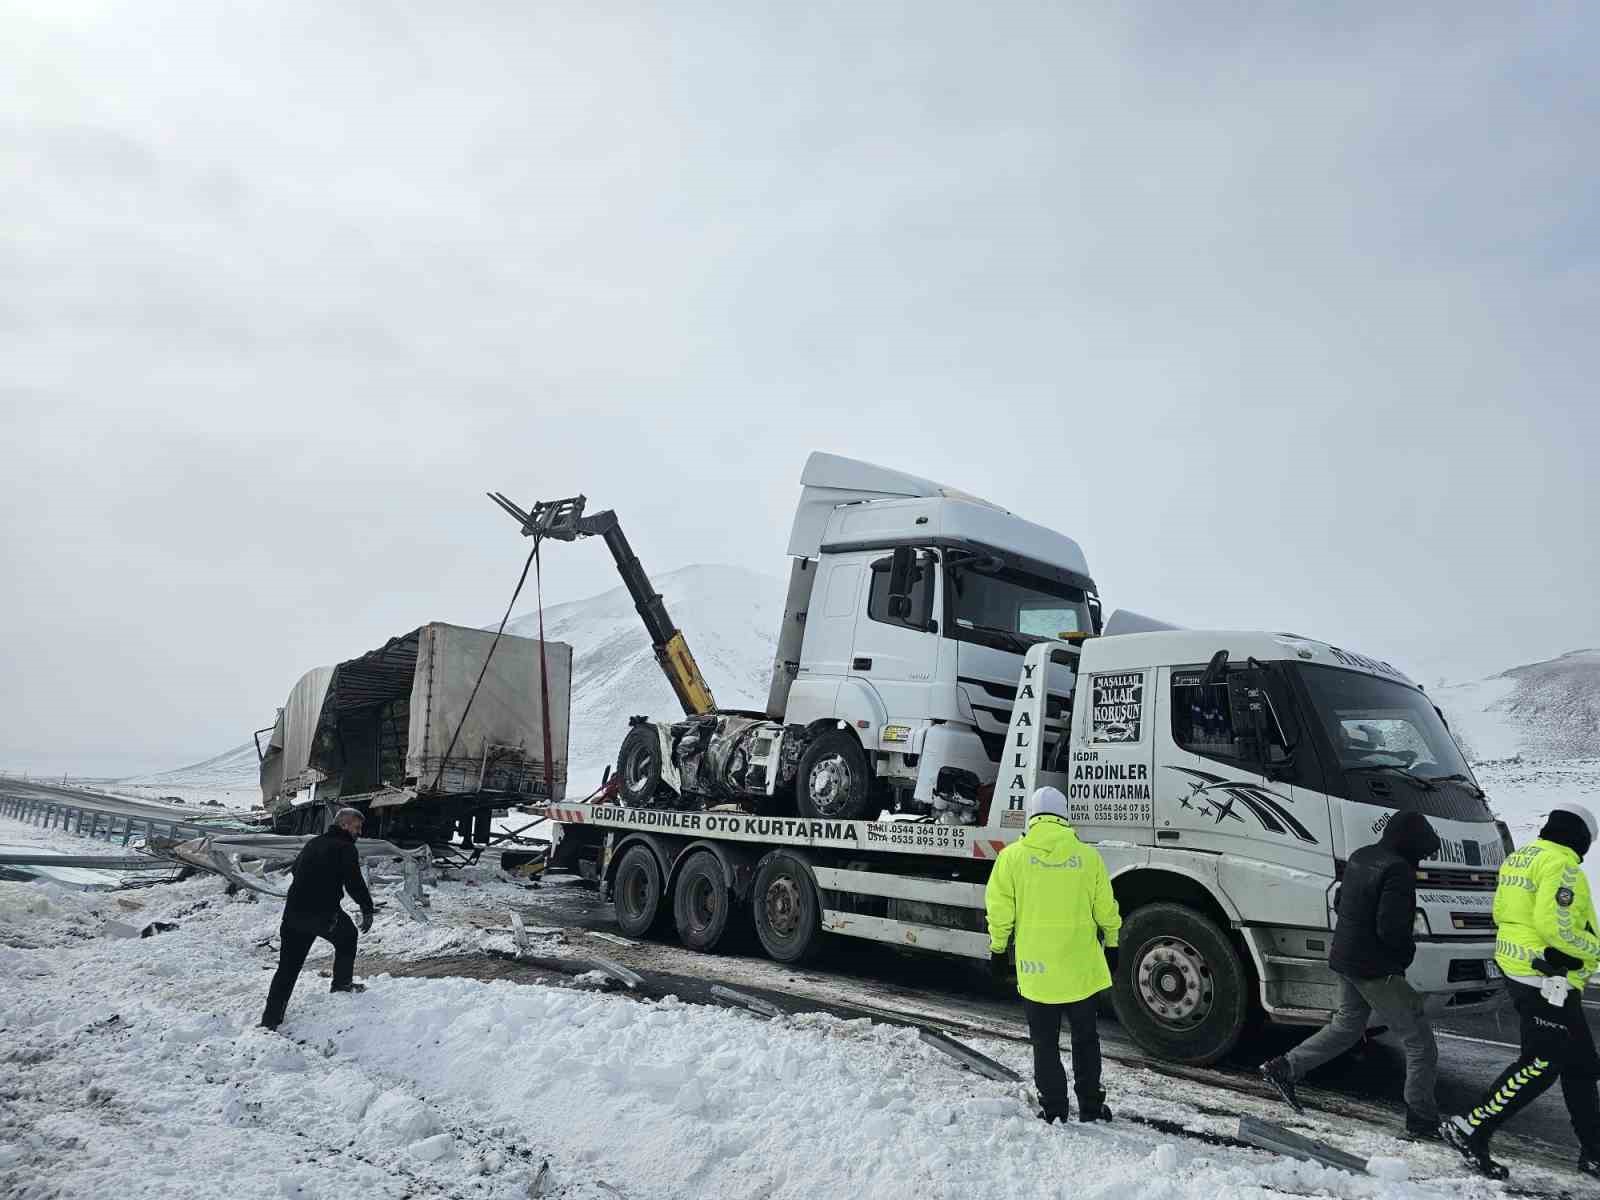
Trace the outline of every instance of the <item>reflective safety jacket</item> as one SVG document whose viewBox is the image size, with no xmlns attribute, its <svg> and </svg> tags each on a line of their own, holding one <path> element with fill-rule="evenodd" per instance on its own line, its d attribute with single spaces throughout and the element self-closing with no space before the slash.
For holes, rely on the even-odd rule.
<svg viewBox="0 0 1600 1200">
<path fill-rule="evenodd" d="M 1034 817 L 1024 837 L 1002 849 L 986 887 L 986 906 L 992 953 L 1003 953 L 1015 930 L 1018 989 L 1024 998 L 1041 1003 L 1068 1003 L 1084 999 L 1112 985 L 1102 946 L 1116 947 L 1122 919 L 1103 862 L 1096 850 L 1080 841 L 1071 826 L 1053 814 Z"/>
<path fill-rule="evenodd" d="M 1582 967 L 1569 973 L 1568 980 L 1581 989 L 1600 963 L 1600 933 L 1588 882 L 1575 851 L 1561 844 L 1538 838 L 1508 856 L 1499 871 L 1493 910 L 1497 931 L 1495 962 L 1508 977 L 1541 977 L 1532 964 L 1549 946 L 1583 961 Z"/>
</svg>

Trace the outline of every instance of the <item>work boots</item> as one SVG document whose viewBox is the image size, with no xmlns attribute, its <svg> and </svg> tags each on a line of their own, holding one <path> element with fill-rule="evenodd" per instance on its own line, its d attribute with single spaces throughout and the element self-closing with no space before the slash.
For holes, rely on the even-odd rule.
<svg viewBox="0 0 1600 1200">
<path fill-rule="evenodd" d="M 1444 1119 L 1437 1129 L 1443 1141 L 1458 1151 L 1469 1167 L 1480 1175 L 1493 1180 L 1505 1180 L 1509 1174 L 1507 1167 L 1489 1157 L 1487 1137 L 1477 1131 L 1462 1117 L 1457 1116 Z"/>
<path fill-rule="evenodd" d="M 1296 1092 L 1294 1079 L 1288 1061 L 1282 1056 L 1266 1060 L 1259 1069 L 1262 1077 L 1296 1113 L 1303 1114 L 1304 1110 Z"/>
<path fill-rule="evenodd" d="M 1088 1123 L 1099 1121 L 1108 1122 L 1112 1120 L 1112 1111 L 1106 1103 L 1106 1092 L 1100 1088 L 1095 1095 L 1091 1097 L 1079 1096 L 1079 1122 Z"/>
<path fill-rule="evenodd" d="M 1427 1117 L 1407 1105 L 1406 1112 L 1405 1136 L 1407 1140 L 1422 1141 L 1440 1141 L 1439 1127 L 1441 1122 L 1441 1117 Z"/>
</svg>

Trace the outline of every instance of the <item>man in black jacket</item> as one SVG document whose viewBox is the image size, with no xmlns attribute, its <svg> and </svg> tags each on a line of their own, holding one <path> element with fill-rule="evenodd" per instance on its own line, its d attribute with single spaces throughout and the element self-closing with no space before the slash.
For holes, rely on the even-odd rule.
<svg viewBox="0 0 1600 1200">
<path fill-rule="evenodd" d="M 1406 1056 L 1406 1130 L 1411 1137 L 1436 1138 L 1439 1118 L 1435 1096 L 1437 1049 L 1432 1030 L 1422 1011 L 1422 998 L 1406 981 L 1405 972 L 1415 956 L 1416 873 L 1420 862 L 1438 852 L 1440 841 L 1434 829 L 1419 812 L 1398 812 L 1390 819 L 1378 843 L 1355 850 L 1346 864 L 1337 899 L 1337 918 L 1329 964 L 1341 979 L 1341 1001 L 1329 1025 L 1284 1056 L 1270 1059 L 1260 1068 L 1264 1077 L 1296 1111 L 1302 1111 L 1293 1084 L 1312 1070 L 1357 1045 L 1373 1017 L 1400 1037 Z"/>
<path fill-rule="evenodd" d="M 362 910 L 361 933 L 369 931 L 373 918 L 373 901 L 361 872 L 356 843 L 364 822 L 360 811 L 346 807 L 337 813 L 333 829 L 308 841 L 290 869 L 293 874 L 280 927 L 280 956 L 260 1025 L 273 1030 L 280 1025 L 300 971 L 315 939 L 321 937 L 331 941 L 335 950 L 331 992 L 352 992 L 352 976 L 357 943 L 357 928 L 340 907 L 341 894 L 346 891 Z"/>
</svg>

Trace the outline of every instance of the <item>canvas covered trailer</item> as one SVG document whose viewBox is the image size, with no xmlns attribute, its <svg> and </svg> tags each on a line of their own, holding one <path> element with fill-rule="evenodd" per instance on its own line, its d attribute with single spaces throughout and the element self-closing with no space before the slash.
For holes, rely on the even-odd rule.
<svg viewBox="0 0 1600 1200">
<path fill-rule="evenodd" d="M 350 805 L 367 809 L 371 835 L 445 837 L 459 821 L 505 805 L 560 800 L 565 797 L 570 711 L 572 647 L 505 634 L 496 646 L 493 632 L 434 622 L 388 640 L 383 646 L 336 665 L 309 670 L 294 685 L 261 752 L 262 800 L 279 832 L 303 833 L 322 828 L 332 807 Z"/>
</svg>

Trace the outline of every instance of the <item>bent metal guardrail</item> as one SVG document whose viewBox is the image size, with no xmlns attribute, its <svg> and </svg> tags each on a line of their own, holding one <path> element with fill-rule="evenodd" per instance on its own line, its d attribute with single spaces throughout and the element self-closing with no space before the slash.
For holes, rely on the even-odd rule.
<svg viewBox="0 0 1600 1200">
<path fill-rule="evenodd" d="M 58 829 L 78 836 L 128 845 L 137 836 L 145 837 L 166 836 L 174 839 L 218 833 L 218 826 L 177 820 L 153 815 L 141 816 L 101 809 L 94 806 L 45 797 L 0 796 L 0 815 L 47 829 Z"/>
</svg>

